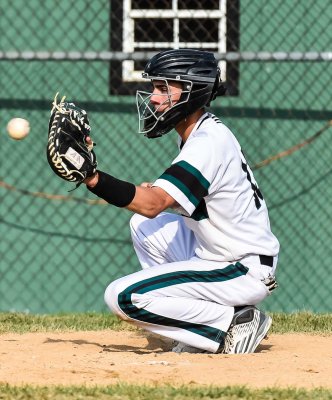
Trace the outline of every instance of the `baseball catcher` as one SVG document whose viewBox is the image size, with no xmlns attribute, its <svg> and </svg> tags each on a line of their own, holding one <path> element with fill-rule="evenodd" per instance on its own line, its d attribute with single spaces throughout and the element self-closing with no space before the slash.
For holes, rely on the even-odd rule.
<svg viewBox="0 0 332 400">
<path fill-rule="evenodd" d="M 61 101 L 57 103 L 58 92 L 54 99 L 53 106 L 49 123 L 47 151 L 47 158 L 48 162 L 55 174 L 65 180 L 77 183 L 77 187 L 87 178 L 93 175 L 96 171 L 97 163 L 95 154 L 93 150 L 94 145 L 91 141 L 87 142 L 91 129 L 86 111 L 78 107 L 73 103 L 65 102 L 65 97 L 62 97 Z"/>
<path fill-rule="evenodd" d="M 143 76 L 150 88 L 145 91 L 137 91 L 136 98 L 140 133 L 153 140 L 175 130 L 178 136 L 178 154 L 164 171 L 160 171 L 155 180 L 137 185 L 117 178 L 96 168 L 89 125 L 86 113 L 63 99 L 53 106 L 47 152 L 51 167 L 61 178 L 86 185 L 87 189 L 113 206 L 127 209 L 135 213 L 130 220 L 131 235 L 135 251 L 142 270 L 120 278 L 110 283 L 105 292 L 105 302 L 114 314 L 142 328 L 175 341 L 174 352 L 245 353 L 253 353 L 271 327 L 272 318 L 255 307 L 276 289 L 275 274 L 278 262 L 279 242 L 271 230 L 267 207 L 261 190 L 234 134 L 217 116 L 207 110 L 211 102 L 225 93 L 218 62 L 212 53 L 193 49 L 165 50 L 151 58 L 145 66 Z"/>
</svg>

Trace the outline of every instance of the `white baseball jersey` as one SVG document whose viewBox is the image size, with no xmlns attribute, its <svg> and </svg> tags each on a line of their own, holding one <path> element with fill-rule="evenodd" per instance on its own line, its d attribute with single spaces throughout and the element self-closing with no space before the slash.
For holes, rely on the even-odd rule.
<svg viewBox="0 0 332 400">
<path fill-rule="evenodd" d="M 193 130 L 170 167 L 155 181 L 154 185 L 162 188 L 177 201 L 185 218 L 186 225 L 194 232 L 197 242 L 196 255 L 202 259 L 214 261 L 230 261 L 239 260 L 249 255 L 261 255 L 274 256 L 278 254 L 279 248 L 279 242 L 271 231 L 267 208 L 261 192 L 247 163 L 237 140 L 233 134 L 217 117 L 210 113 L 205 113 L 196 124 Z"/>
</svg>

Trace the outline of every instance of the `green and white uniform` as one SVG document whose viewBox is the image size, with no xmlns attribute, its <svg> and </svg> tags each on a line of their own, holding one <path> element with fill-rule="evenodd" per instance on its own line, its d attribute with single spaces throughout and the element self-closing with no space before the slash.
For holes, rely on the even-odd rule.
<svg viewBox="0 0 332 400">
<path fill-rule="evenodd" d="M 153 332 L 204 350 L 216 352 L 222 343 L 234 314 L 234 306 L 259 304 L 270 293 L 263 280 L 275 274 L 279 249 L 278 241 L 271 231 L 266 204 L 250 169 L 241 151 L 240 145 L 230 130 L 213 114 L 205 113 L 196 124 L 193 130 L 170 167 L 154 182 L 154 186 L 162 188 L 176 200 L 179 206 L 176 213 L 162 213 L 152 220 L 136 214 L 131 220 L 131 230 L 135 250 L 143 269 L 110 284 L 105 293 L 105 301 L 112 310 L 124 318 Z"/>
</svg>

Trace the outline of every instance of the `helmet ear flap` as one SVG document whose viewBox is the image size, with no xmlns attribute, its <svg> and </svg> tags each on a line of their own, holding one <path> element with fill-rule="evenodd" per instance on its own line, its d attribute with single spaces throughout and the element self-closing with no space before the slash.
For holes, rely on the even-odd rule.
<svg viewBox="0 0 332 400">
<path fill-rule="evenodd" d="M 227 88 L 223 82 L 220 82 L 218 89 L 217 89 L 215 97 L 222 96 L 224 96 L 226 94 L 227 90 Z"/>
<path fill-rule="evenodd" d="M 220 75 L 220 70 L 218 66 L 218 70 L 216 78 L 213 89 L 212 90 L 210 99 L 207 105 L 208 106 L 209 106 L 211 101 L 216 100 L 214 99 L 218 96 L 222 96 L 226 94 L 227 89 L 223 82 L 221 82 Z"/>
</svg>

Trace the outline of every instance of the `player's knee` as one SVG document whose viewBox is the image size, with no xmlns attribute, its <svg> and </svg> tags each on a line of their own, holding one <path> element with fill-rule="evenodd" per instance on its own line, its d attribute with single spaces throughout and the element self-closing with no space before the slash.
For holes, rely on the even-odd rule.
<svg viewBox="0 0 332 400">
<path fill-rule="evenodd" d="M 119 289 L 118 280 L 111 282 L 111 284 L 106 288 L 104 295 L 104 301 L 111 311 L 111 312 L 120 317 L 123 318 L 121 309 L 120 308 L 118 302 L 118 298 L 120 290 Z"/>
<path fill-rule="evenodd" d="M 132 309 L 132 304 L 130 300 L 128 301 L 124 288 L 122 278 L 112 282 L 106 289 L 104 295 L 104 299 L 106 304 L 109 308 L 112 313 L 116 315 L 120 318 L 127 321 L 131 320 L 130 313 Z"/>
</svg>

